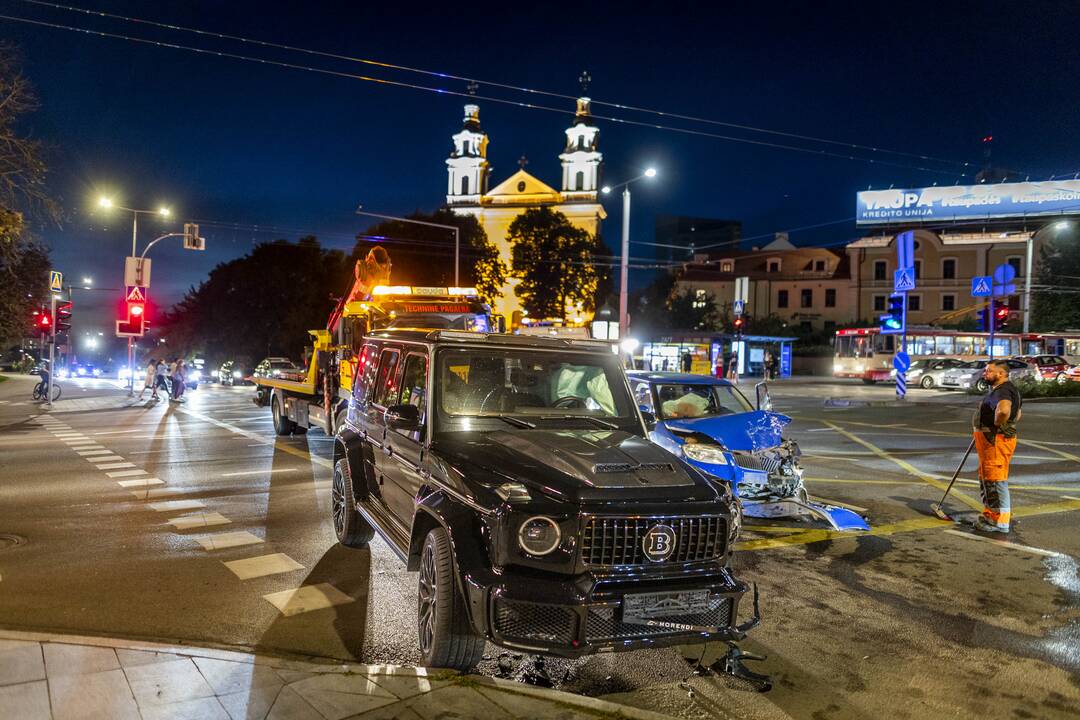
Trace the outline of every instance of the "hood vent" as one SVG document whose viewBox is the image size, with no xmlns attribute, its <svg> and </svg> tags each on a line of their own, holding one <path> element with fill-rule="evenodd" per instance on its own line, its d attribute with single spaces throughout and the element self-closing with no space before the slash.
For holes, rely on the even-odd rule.
<svg viewBox="0 0 1080 720">
<path fill-rule="evenodd" d="M 671 472 L 675 472 L 674 466 L 669 463 L 645 463 L 641 464 L 619 463 L 601 463 L 593 465 L 593 472 L 597 474 L 606 473 L 629 473 L 637 471 Z"/>
</svg>

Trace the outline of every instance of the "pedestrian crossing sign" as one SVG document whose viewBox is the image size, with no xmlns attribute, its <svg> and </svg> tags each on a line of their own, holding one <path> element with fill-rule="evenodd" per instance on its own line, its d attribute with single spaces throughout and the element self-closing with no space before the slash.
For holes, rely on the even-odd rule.
<svg viewBox="0 0 1080 720">
<path fill-rule="evenodd" d="M 134 286 L 127 286 L 126 302 L 146 302 L 145 288 L 141 286 L 136 285 Z"/>
<path fill-rule="evenodd" d="M 63 274 L 59 271 L 52 270 L 50 273 L 50 290 L 54 292 L 59 292 L 62 290 L 63 280 Z"/>
<path fill-rule="evenodd" d="M 977 276 L 972 278 L 972 284 L 971 295 L 974 297 L 987 297 L 992 294 L 991 281 L 991 276 Z"/>
<path fill-rule="evenodd" d="M 915 289 L 915 275 L 913 266 L 907 266 L 899 269 L 894 272 L 894 292 L 898 293 L 911 291 Z"/>
</svg>

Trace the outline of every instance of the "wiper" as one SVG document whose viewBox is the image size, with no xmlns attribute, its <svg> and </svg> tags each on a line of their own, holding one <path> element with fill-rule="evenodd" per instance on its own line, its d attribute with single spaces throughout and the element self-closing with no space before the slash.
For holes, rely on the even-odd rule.
<svg viewBox="0 0 1080 720">
<path fill-rule="evenodd" d="M 536 428 L 536 424 L 527 421 L 516 417 L 503 415 L 497 415 L 498 419 L 502 420 L 512 425 L 523 428 L 534 429 Z"/>
<path fill-rule="evenodd" d="M 581 419 L 591 421 L 594 423 L 609 429 L 617 430 L 620 428 L 617 424 L 589 415 L 564 415 L 560 418 L 567 419 Z"/>
</svg>

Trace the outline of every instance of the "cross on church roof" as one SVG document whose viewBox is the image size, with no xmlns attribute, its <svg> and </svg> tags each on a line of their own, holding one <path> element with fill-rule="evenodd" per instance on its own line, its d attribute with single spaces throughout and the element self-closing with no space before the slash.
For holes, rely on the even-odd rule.
<svg viewBox="0 0 1080 720">
<path fill-rule="evenodd" d="M 581 84 L 582 90 L 583 95 L 588 95 L 588 86 L 591 81 L 591 77 L 587 71 L 583 71 L 579 77 L 579 83 Z"/>
<path fill-rule="evenodd" d="M 524 170 L 529 161 L 528 161 L 527 157 L 523 154 L 518 161 L 519 166 L 521 170 Z"/>
<path fill-rule="evenodd" d="M 467 85 L 467 91 L 468 95 L 475 97 L 478 87 L 477 81 L 470 80 Z"/>
</svg>

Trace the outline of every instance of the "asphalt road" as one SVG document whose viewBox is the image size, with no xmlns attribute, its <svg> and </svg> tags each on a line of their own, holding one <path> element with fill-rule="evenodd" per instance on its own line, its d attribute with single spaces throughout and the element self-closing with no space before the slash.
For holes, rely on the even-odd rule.
<svg viewBox="0 0 1080 720">
<path fill-rule="evenodd" d="M 764 623 L 742 647 L 769 657 L 749 667 L 772 675 L 774 689 L 763 695 L 726 676 L 695 673 L 676 650 L 646 651 L 547 664 L 563 688 L 688 717 L 1075 717 L 1080 708 L 1080 585 L 1075 558 L 1080 557 L 1080 404 L 1028 404 L 1012 475 L 1015 530 L 1005 544 L 989 542 L 928 514 L 965 448 L 972 397 L 917 390 L 905 406 L 890 402 L 890 389 L 838 383 L 799 383 L 774 387 L 775 408 L 793 416 L 791 433 L 802 445 L 810 492 L 864 511 L 874 529 L 857 537 L 831 533 L 815 522 L 775 521 L 748 526 L 734 561 L 739 575 L 760 585 Z M 67 381 L 48 422 L 33 419 L 42 409 L 28 400 L 33 378 L 15 377 L 0 386 L 0 536 L 0 574 L 0 626 L 219 645 L 382 663 L 416 663 L 415 579 L 380 540 L 361 552 L 336 546 L 329 520 L 330 441 L 319 432 L 282 439 L 274 437 L 267 410 L 250 403 L 251 388 L 199 387 L 184 404 L 131 403 L 108 381 Z M 949 505 L 963 511 L 978 503 L 971 460 Z M 314 584 L 321 589 L 313 601 L 341 603 L 303 613 L 312 598 L 290 592 Z M 490 646 L 482 672 L 495 673 L 498 650 Z M 705 651 L 707 665 L 717 648 L 687 648 L 688 653 Z M 836 408 L 830 397 L 856 404 Z"/>
</svg>

